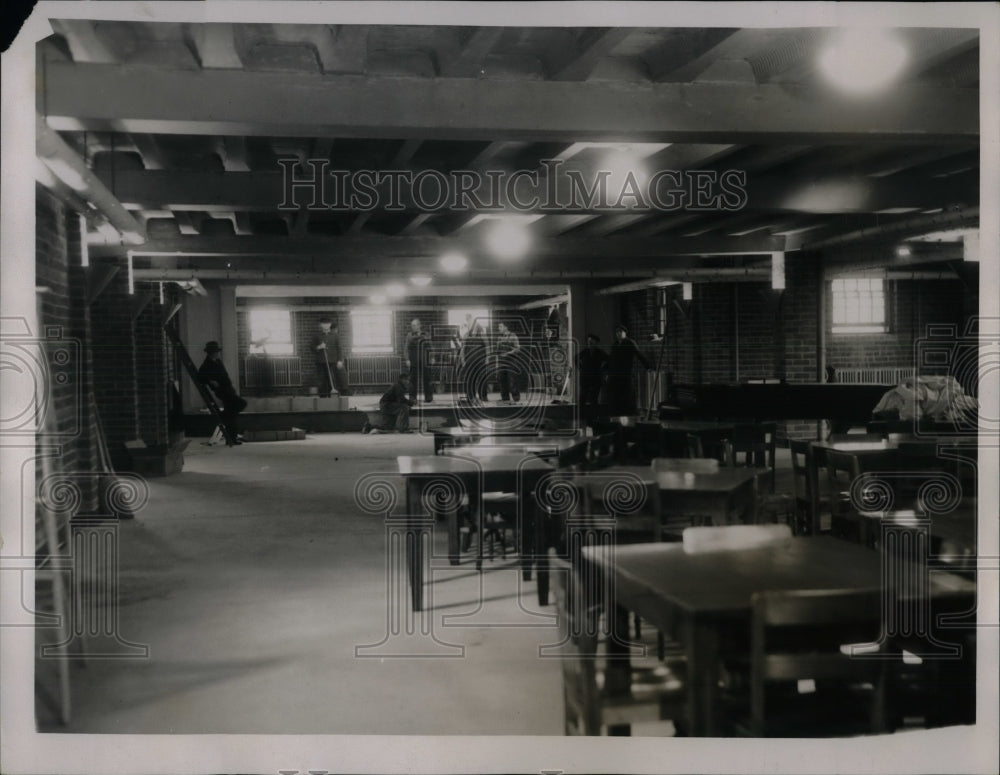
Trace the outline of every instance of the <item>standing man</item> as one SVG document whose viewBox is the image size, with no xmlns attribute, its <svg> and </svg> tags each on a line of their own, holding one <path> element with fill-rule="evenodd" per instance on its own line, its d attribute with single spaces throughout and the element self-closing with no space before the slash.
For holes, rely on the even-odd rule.
<svg viewBox="0 0 1000 775">
<path fill-rule="evenodd" d="M 239 439 L 238 415 L 247 407 L 247 401 L 239 396 L 222 361 L 221 355 L 222 349 L 217 341 L 208 341 L 205 346 L 206 357 L 198 372 L 200 378 L 211 390 L 219 402 L 222 417 L 231 436 L 235 439 L 234 443 L 238 444 L 242 443 Z"/>
<path fill-rule="evenodd" d="M 634 341 L 628 337 L 627 327 L 619 324 L 614 328 L 615 340 L 612 344 L 607 362 L 607 392 L 608 414 L 612 416 L 624 416 L 636 413 L 636 398 L 633 380 L 633 371 L 637 360 L 647 369 L 653 368 L 650 361 L 643 355 Z"/>
<path fill-rule="evenodd" d="M 314 349 L 316 357 L 316 369 L 319 376 L 319 396 L 324 397 L 330 397 L 334 386 L 331 382 L 331 375 L 336 385 L 336 389 L 339 394 L 345 396 L 351 395 L 347 374 L 343 359 L 339 336 L 339 329 L 336 323 L 329 318 L 322 318 L 319 323 L 319 331 L 314 340 Z"/>
<path fill-rule="evenodd" d="M 602 378 L 602 373 L 608 358 L 607 353 L 599 347 L 600 338 L 594 334 L 588 334 L 586 338 L 586 346 L 580 353 L 578 357 L 580 388 L 580 403 L 586 412 L 596 412 L 599 401 Z"/>
<path fill-rule="evenodd" d="M 422 325 L 420 319 L 412 319 L 405 343 L 405 351 L 406 366 L 410 371 L 410 400 L 415 403 L 417 399 L 418 390 L 422 388 L 425 403 L 433 402 L 433 390 L 431 365 L 432 361 L 429 350 L 430 340 L 422 331 Z"/>
<path fill-rule="evenodd" d="M 502 321 L 498 326 L 499 337 L 496 344 L 498 378 L 501 395 L 501 402 L 509 403 L 513 397 L 515 402 L 520 400 L 520 371 L 519 367 L 520 347 L 518 338 Z"/>
<path fill-rule="evenodd" d="M 410 375 L 405 372 L 400 372 L 396 382 L 380 397 L 379 408 L 385 420 L 385 425 L 383 429 L 373 427 L 366 421 L 362 433 L 378 433 L 382 430 L 388 430 L 392 429 L 400 433 L 408 433 L 412 432 L 409 426 L 410 409 L 414 402 L 406 396 Z"/>
<path fill-rule="evenodd" d="M 471 404 L 476 398 L 484 402 L 488 400 L 488 380 L 486 372 L 486 363 L 487 337 L 485 329 L 480 322 L 467 312 L 465 319 L 466 334 L 462 342 L 463 373 L 466 398 Z"/>
</svg>

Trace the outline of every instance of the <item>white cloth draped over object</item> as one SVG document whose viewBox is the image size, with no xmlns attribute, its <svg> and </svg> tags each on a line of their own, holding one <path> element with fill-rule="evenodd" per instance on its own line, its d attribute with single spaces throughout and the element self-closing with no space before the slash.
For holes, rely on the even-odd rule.
<svg viewBox="0 0 1000 775">
<path fill-rule="evenodd" d="M 872 412 L 876 417 L 897 412 L 900 420 L 929 419 L 938 422 L 950 423 L 958 422 L 970 412 L 978 411 L 978 403 L 976 399 L 967 395 L 954 377 L 948 376 L 928 376 L 909 380 L 888 391 L 882 398 Z"/>
</svg>

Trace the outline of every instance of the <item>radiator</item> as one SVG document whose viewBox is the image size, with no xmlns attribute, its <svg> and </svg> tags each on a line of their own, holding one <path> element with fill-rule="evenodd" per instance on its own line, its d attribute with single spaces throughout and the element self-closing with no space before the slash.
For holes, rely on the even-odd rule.
<svg viewBox="0 0 1000 775">
<path fill-rule="evenodd" d="M 285 387 L 297 387 L 302 385 L 301 362 L 298 356 L 253 356 L 242 360 L 242 386 L 250 388 Z"/>
<path fill-rule="evenodd" d="M 836 379 L 838 383 L 851 384 L 896 385 L 914 377 L 914 369 L 910 367 L 903 368 L 899 367 L 873 367 L 869 368 L 854 368 L 836 369 Z"/>
<path fill-rule="evenodd" d="M 401 369 L 401 359 L 397 355 L 383 355 L 351 356 L 345 359 L 345 365 L 348 375 L 350 386 L 389 386 L 395 381 Z"/>
</svg>

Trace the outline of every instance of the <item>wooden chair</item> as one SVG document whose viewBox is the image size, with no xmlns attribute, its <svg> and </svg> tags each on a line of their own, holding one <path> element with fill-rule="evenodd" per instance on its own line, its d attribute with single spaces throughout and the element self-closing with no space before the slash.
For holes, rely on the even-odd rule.
<svg viewBox="0 0 1000 775">
<path fill-rule="evenodd" d="M 562 648 L 561 659 L 564 705 L 564 730 L 567 735 L 628 735 L 634 723 L 663 721 L 682 718 L 685 712 L 685 686 L 682 679 L 687 669 L 682 655 L 672 652 L 663 658 L 657 656 L 652 640 L 655 633 L 647 633 L 644 654 L 633 648 L 626 670 L 623 662 L 608 656 L 606 631 L 610 628 L 601 622 L 602 615 L 607 616 L 599 607 L 589 611 L 583 610 L 583 583 L 568 561 L 553 557 L 553 583 L 557 600 Z"/>
<path fill-rule="evenodd" d="M 852 453 L 839 450 L 826 450 L 826 463 L 829 485 L 831 513 L 831 534 L 861 543 L 869 543 L 866 528 L 867 522 L 858 515 L 851 501 L 851 488 L 853 483 L 861 474 L 871 471 L 885 470 L 891 460 L 891 452 L 887 451 L 885 455 L 866 455 L 863 459 Z"/>
<path fill-rule="evenodd" d="M 767 486 L 762 488 L 763 493 L 773 493 L 775 480 L 776 432 L 776 423 L 760 423 L 756 424 L 742 424 L 734 426 L 731 442 L 732 443 L 733 465 L 760 468 L 767 467 L 771 470 L 769 476 L 761 482 Z"/>
<path fill-rule="evenodd" d="M 857 456 L 848 452 L 833 450 L 826 450 L 826 465 L 830 497 L 831 523 L 831 534 L 860 543 L 862 539 L 863 526 L 851 503 L 850 492 L 853 481 L 860 475 L 860 464 Z"/>
<path fill-rule="evenodd" d="M 886 730 L 886 660 L 875 654 L 858 654 L 853 649 L 873 650 L 881 632 L 881 591 L 846 590 L 780 590 L 755 593 L 751 599 L 752 611 L 749 662 L 737 657 L 723 666 L 723 705 L 729 707 L 726 714 L 734 732 L 755 737 L 823 737 L 882 732 Z"/>
<path fill-rule="evenodd" d="M 704 429 L 691 434 L 690 444 L 692 457 L 710 457 L 719 460 L 721 465 L 729 466 L 733 465 L 733 455 L 732 442 L 725 430 Z"/>
<path fill-rule="evenodd" d="M 586 465 L 590 469 L 597 469 L 611 466 L 620 462 L 619 458 L 621 453 L 620 439 L 616 433 L 608 433 L 590 439 Z"/>
<path fill-rule="evenodd" d="M 590 445 L 589 441 L 583 441 L 559 452 L 556 460 L 558 468 L 563 469 L 572 469 L 581 470 L 586 466 L 590 453 Z"/>
<path fill-rule="evenodd" d="M 822 530 L 823 516 L 829 517 L 830 509 L 828 482 L 820 479 L 811 440 L 789 440 L 791 458 L 795 504 L 795 518 L 793 529 L 796 535 L 818 535 Z"/>
<path fill-rule="evenodd" d="M 606 514 L 616 519 L 616 543 L 621 544 L 659 542 L 661 538 L 661 507 L 660 492 L 656 484 L 649 482 L 634 490 L 635 499 L 638 504 L 634 509 L 630 503 L 622 503 L 623 499 L 605 498 L 591 487 L 585 488 L 586 496 L 585 508 L 587 514 Z M 608 483 L 613 487 L 613 481 Z"/>
</svg>

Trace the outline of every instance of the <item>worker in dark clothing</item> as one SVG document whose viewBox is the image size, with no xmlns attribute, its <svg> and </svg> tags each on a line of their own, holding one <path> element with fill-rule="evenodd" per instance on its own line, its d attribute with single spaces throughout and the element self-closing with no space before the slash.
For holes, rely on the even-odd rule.
<svg viewBox="0 0 1000 775">
<path fill-rule="evenodd" d="M 327 317 L 319 321 L 319 331 L 314 340 L 314 350 L 316 358 L 316 368 L 319 384 L 319 396 L 324 397 L 330 396 L 334 385 L 331 385 L 331 376 L 335 384 L 337 393 L 344 396 L 351 395 L 348 377 L 344 363 L 339 336 L 339 329 L 336 323 Z"/>
<path fill-rule="evenodd" d="M 586 347 L 582 349 L 578 357 L 580 393 L 580 405 L 590 411 L 594 411 L 598 405 L 602 380 L 602 373 L 608 358 L 607 354 L 599 345 L 599 337 L 594 334 L 588 334 Z"/>
<path fill-rule="evenodd" d="M 465 315 L 465 333 L 461 341 L 461 356 L 463 379 L 466 399 L 471 403 L 477 399 L 484 402 L 488 400 L 488 392 L 489 380 L 487 372 L 487 335 L 483 325 L 470 314 Z"/>
<path fill-rule="evenodd" d="M 206 357 L 198 372 L 201 381 L 209 387 L 219 403 L 222 417 L 231 436 L 235 439 L 235 443 L 240 443 L 239 438 L 238 415 L 247 407 L 247 401 L 239 396 L 222 361 L 221 355 L 222 349 L 217 341 L 208 341 L 205 346 Z"/>
<path fill-rule="evenodd" d="M 628 332 L 624 325 L 617 325 L 615 329 L 615 340 L 610 349 L 606 367 L 606 376 L 607 412 L 609 416 L 624 416 L 636 413 L 636 396 L 633 381 L 633 372 L 637 360 L 646 369 L 652 368 L 650 361 L 643 355 L 634 341 L 628 337 Z"/>
<path fill-rule="evenodd" d="M 496 343 L 497 371 L 501 395 L 501 402 L 509 403 L 512 398 L 516 402 L 520 400 L 520 390 L 522 379 L 520 344 L 517 336 L 503 323 L 498 323 L 499 336 Z"/>
<path fill-rule="evenodd" d="M 421 321 L 413 318 L 405 342 L 405 353 L 406 365 L 410 370 L 410 401 L 416 402 L 419 388 L 423 390 L 424 400 L 427 404 L 433 401 L 432 365 L 433 361 L 430 351 L 430 339 L 422 330 Z"/>
<path fill-rule="evenodd" d="M 379 408 L 385 420 L 384 428 L 376 428 L 366 422 L 363 433 L 378 433 L 382 431 L 394 430 L 400 433 L 408 433 L 412 432 L 409 426 L 410 409 L 414 402 L 406 396 L 409 385 L 410 375 L 405 372 L 401 372 L 395 384 L 380 397 Z"/>
</svg>

